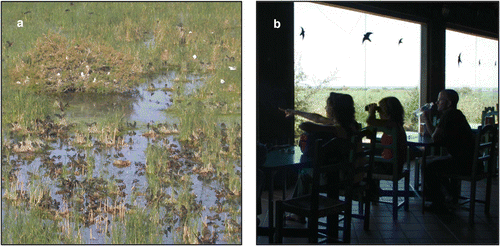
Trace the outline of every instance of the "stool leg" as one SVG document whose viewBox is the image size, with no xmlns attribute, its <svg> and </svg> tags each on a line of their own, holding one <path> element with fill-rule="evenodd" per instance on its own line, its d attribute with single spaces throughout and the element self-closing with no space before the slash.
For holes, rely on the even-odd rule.
<svg viewBox="0 0 500 246">
<path fill-rule="evenodd" d="M 405 175 L 405 199 L 404 197 L 405 202 L 404 209 L 405 211 L 409 211 L 409 195 L 410 191 L 409 188 L 410 184 L 409 173 L 406 177 Z"/>
<path fill-rule="evenodd" d="M 477 181 L 473 180 L 471 182 L 471 186 L 470 203 L 469 220 L 469 224 L 472 226 L 474 223 L 475 204 L 476 196 L 476 182 Z"/>
<path fill-rule="evenodd" d="M 367 198 L 365 203 L 366 205 L 365 209 L 364 224 L 364 230 L 369 230 L 370 214 L 370 200 L 368 199 Z"/>
<path fill-rule="evenodd" d="M 491 174 L 492 173 L 488 174 L 487 182 L 485 204 L 485 214 L 489 214 L 490 210 L 491 195 L 492 185 L 492 179 Z"/>
<path fill-rule="evenodd" d="M 284 216 L 283 212 L 282 201 L 276 201 L 276 234 L 275 232 L 276 238 L 276 243 L 281 244 L 283 240 L 283 222 L 284 224 L 283 216 Z M 269 237 L 271 240 L 272 234 L 272 232 L 269 233 L 271 233 Z M 268 227 L 271 229 L 271 226 Z"/>
<path fill-rule="evenodd" d="M 309 239 L 309 243 L 313 243 L 317 244 L 318 242 L 318 216 L 311 216 L 308 221 L 308 229 Z"/>
<path fill-rule="evenodd" d="M 397 217 L 398 203 L 398 195 L 397 197 L 398 189 L 398 183 L 397 181 L 393 181 L 393 195 L 392 193 L 393 198 L 393 202 L 392 206 L 393 210 L 393 220 L 396 221 L 398 216 Z"/>
<path fill-rule="evenodd" d="M 352 216 L 350 211 L 346 211 L 345 213 L 344 222 L 343 242 L 347 244 L 351 243 L 350 242 L 351 234 L 351 220 Z"/>
</svg>

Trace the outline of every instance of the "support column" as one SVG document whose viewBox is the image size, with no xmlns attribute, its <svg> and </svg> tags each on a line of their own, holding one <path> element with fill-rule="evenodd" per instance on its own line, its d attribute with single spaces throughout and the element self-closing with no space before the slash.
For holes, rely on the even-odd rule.
<svg viewBox="0 0 500 246">
<path fill-rule="evenodd" d="M 422 70 L 421 93 L 421 104 L 435 101 L 440 91 L 445 88 L 445 32 L 446 30 L 444 21 L 442 17 L 439 17 L 440 13 L 436 13 L 438 17 L 431 20 L 426 24 L 422 26 Z"/>
<path fill-rule="evenodd" d="M 285 114 L 277 109 L 280 108 L 294 108 L 294 39 L 293 30 L 294 26 L 293 9 L 293 2 L 281 2 L 277 3 L 267 2 L 259 2 L 257 5 L 257 109 L 257 140 L 262 143 L 283 144 L 293 141 L 294 135 L 294 123 L 293 119 L 285 118 Z"/>
</svg>

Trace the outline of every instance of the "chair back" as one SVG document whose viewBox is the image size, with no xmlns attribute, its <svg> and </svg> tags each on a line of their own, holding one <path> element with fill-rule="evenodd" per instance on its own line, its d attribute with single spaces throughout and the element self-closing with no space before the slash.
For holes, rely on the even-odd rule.
<svg viewBox="0 0 500 246">
<path fill-rule="evenodd" d="M 326 192 L 330 194 L 337 189 L 336 183 L 334 179 L 339 177 L 338 173 L 340 170 L 340 161 L 333 162 L 329 160 L 329 155 L 332 151 L 331 150 L 338 145 L 343 140 L 338 138 L 334 138 L 324 144 L 320 144 L 324 141 L 321 139 L 317 139 L 314 144 L 314 157 L 312 163 L 313 174 L 311 194 L 310 198 L 311 200 L 311 211 L 318 211 L 319 199 L 320 193 L 326 190 Z M 324 185 L 321 185 L 320 179 L 326 178 L 328 184 Z"/>
<path fill-rule="evenodd" d="M 352 147 L 349 156 L 349 162 L 354 163 L 354 181 L 355 183 L 359 181 L 366 176 L 368 180 L 371 180 L 372 172 L 372 168 L 374 160 L 376 132 L 369 128 L 365 128 L 360 130 L 360 132 L 351 137 L 351 143 Z M 369 140 L 370 144 L 363 144 L 363 139 Z"/>
<path fill-rule="evenodd" d="M 372 163 L 374 157 L 372 151 L 376 141 L 370 141 L 374 144 L 367 148 L 363 148 L 362 143 L 363 138 L 375 139 L 375 132 L 370 129 L 364 129 L 353 135 L 350 140 L 334 138 L 321 145 L 322 140 L 316 140 L 315 157 L 313 163 L 313 175 L 312 194 L 313 206 L 316 206 L 313 201 L 317 201 L 320 193 L 325 192 L 330 193 L 338 191 L 339 187 L 346 187 L 346 198 L 352 199 L 350 188 L 355 184 L 361 181 L 365 175 L 371 176 L 371 171 L 369 163 Z M 343 151 L 333 151 L 337 154 L 341 153 L 344 157 L 332 156 L 328 154 L 332 152 L 332 148 L 336 148 L 342 146 Z M 327 185 L 320 186 L 320 180 L 322 176 L 327 179 Z"/>
<path fill-rule="evenodd" d="M 496 124 L 496 118 L 498 118 L 498 108 L 496 111 L 494 107 L 485 107 L 485 108 L 482 112 L 481 123 L 483 126 L 486 125 L 487 122 L 486 121 L 487 118 L 493 117 L 493 124 Z"/>
<path fill-rule="evenodd" d="M 398 146 L 402 143 L 399 143 L 397 128 L 393 127 L 392 128 L 379 126 L 375 127 L 366 127 L 377 134 L 374 147 L 374 163 L 387 163 L 392 165 L 392 171 L 389 175 L 393 176 L 393 178 L 398 179 L 404 167 L 403 168 L 404 163 L 398 163 L 400 158 L 406 157 L 406 153 L 399 153 L 401 152 Z M 376 170 L 373 172 L 378 174 Z M 406 152 L 406 145 L 404 149 Z M 376 133 L 382 133 L 381 135 Z M 403 150 L 403 148 L 400 149 Z"/>
<path fill-rule="evenodd" d="M 498 148 L 497 144 L 498 142 L 498 125 L 486 125 L 481 128 L 479 132 L 476 136 L 475 143 L 474 156 L 472 170 L 472 177 L 476 177 L 476 175 L 481 175 L 486 174 L 491 175 L 496 168 L 496 160 Z"/>
</svg>

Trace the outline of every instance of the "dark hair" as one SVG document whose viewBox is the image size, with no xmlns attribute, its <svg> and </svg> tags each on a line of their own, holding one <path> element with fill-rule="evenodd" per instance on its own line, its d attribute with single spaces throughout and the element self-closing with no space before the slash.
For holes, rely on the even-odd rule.
<svg viewBox="0 0 500 246">
<path fill-rule="evenodd" d="M 381 104 L 385 104 L 386 109 L 391 121 L 393 121 L 401 125 L 405 124 L 404 123 L 404 109 L 399 100 L 395 97 L 386 97 L 382 99 L 381 99 L 379 103 L 379 105 Z"/>
<path fill-rule="evenodd" d="M 449 89 L 445 89 L 440 92 L 445 92 L 447 94 L 447 98 L 449 99 L 452 104 L 452 107 L 456 108 L 459 100 L 459 96 L 457 92 L 455 90 Z"/>
<path fill-rule="evenodd" d="M 332 114 L 339 123 L 348 133 L 352 133 L 352 126 L 357 127 L 357 123 L 355 120 L 355 113 L 354 102 L 352 96 L 345 94 L 331 92 L 329 97 L 326 102 L 331 106 Z"/>
</svg>

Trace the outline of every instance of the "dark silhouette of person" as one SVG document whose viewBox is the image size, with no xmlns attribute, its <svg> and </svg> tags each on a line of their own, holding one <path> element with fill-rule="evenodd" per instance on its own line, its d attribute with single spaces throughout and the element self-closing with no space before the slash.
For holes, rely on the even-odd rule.
<svg viewBox="0 0 500 246">
<path fill-rule="evenodd" d="M 392 137 L 397 137 L 398 143 L 398 171 L 401 173 L 403 166 L 406 161 L 407 144 L 405 128 L 403 128 L 404 120 L 404 109 L 399 100 L 395 97 L 387 97 L 380 100 L 377 108 L 377 104 L 373 103 L 368 105 L 368 109 L 369 115 L 366 121 L 368 126 L 372 126 L 376 127 L 378 126 L 397 129 L 397 136 L 392 136 L 386 135 L 381 137 L 384 142 L 385 137 L 387 142 L 392 142 Z M 377 163 L 373 173 L 392 174 L 392 165 L 384 165 L 385 163 Z M 382 157 L 386 159 L 390 159 L 393 157 L 393 153 L 389 153 L 389 148 L 382 153 Z M 377 119 L 375 113 L 377 110 L 381 119 Z"/>
<path fill-rule="evenodd" d="M 349 151 L 348 147 L 351 136 L 359 131 L 359 125 L 355 119 L 355 112 L 353 99 L 350 95 L 332 92 L 328 98 L 326 104 L 326 111 L 327 117 L 318 114 L 289 109 L 279 109 L 285 112 L 286 117 L 297 115 L 309 120 L 298 127 L 306 132 L 306 144 L 302 151 L 303 154 L 301 159 L 306 158 L 312 158 L 313 148 L 314 144 L 317 139 L 322 139 L 325 143 L 334 137 L 337 141 L 329 152 L 329 155 L 338 159 L 347 158 Z M 300 171 L 293 197 L 297 197 L 309 193 L 311 186 L 312 172 L 311 168 L 305 168 Z M 305 218 L 299 217 L 287 216 L 286 220 L 294 220 L 305 224 Z M 358 166 L 363 164 L 365 159 L 359 158 L 354 165 Z M 361 181 L 363 177 L 362 173 L 360 176 L 355 177 L 355 181 Z M 326 183 L 323 177 L 320 182 Z M 361 142 L 359 147 L 361 148 Z"/>
<path fill-rule="evenodd" d="M 430 111 L 425 111 L 422 116 L 428 132 L 431 133 L 433 141 L 440 146 L 444 147 L 449 154 L 442 156 L 430 156 L 425 167 L 424 176 L 424 186 L 425 192 L 432 201 L 432 205 L 426 209 L 437 211 L 445 211 L 452 201 L 456 200 L 453 196 L 455 189 L 451 184 L 450 180 L 442 177 L 441 173 L 451 173 L 466 174 L 472 172 L 472 165 L 474 145 L 474 139 L 472 131 L 469 124 L 461 111 L 457 109 L 457 104 L 459 100 L 459 96 L 456 91 L 449 89 L 445 89 L 440 92 L 436 103 L 439 119 L 439 121 L 435 127 L 432 123 Z"/>
</svg>

